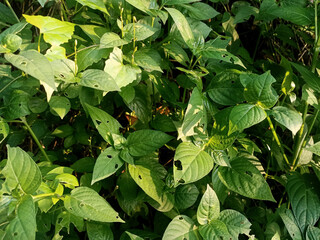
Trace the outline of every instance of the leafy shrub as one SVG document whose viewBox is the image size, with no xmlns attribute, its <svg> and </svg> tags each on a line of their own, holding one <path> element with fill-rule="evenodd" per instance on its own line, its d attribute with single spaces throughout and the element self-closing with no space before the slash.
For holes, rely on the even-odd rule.
<svg viewBox="0 0 320 240">
<path fill-rule="evenodd" d="M 308 240 L 319 239 L 320 196 L 318 187 L 320 178 L 319 103 L 320 83 L 318 58 L 320 47 L 318 17 L 318 0 L 253 0 L 243 1 L 213 0 L 202 2 L 195 0 L 112 0 L 6 1 L 0 4 L 0 61 L 0 98 L 1 168 L 0 181 L 0 239 L 183 239 L 303 239 Z"/>
</svg>

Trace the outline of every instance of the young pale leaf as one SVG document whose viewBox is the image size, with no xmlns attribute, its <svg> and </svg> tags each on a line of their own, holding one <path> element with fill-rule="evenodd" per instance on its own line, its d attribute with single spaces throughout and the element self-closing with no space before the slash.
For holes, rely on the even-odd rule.
<svg viewBox="0 0 320 240">
<path fill-rule="evenodd" d="M 144 156 L 155 151 L 156 150 L 161 147 L 173 138 L 173 137 L 164 133 L 160 131 L 153 130 L 147 129 L 143 129 L 145 130 L 134 131 L 136 132 L 131 133 L 127 139 L 127 145 L 129 149 L 129 153 L 133 156 Z"/>
<path fill-rule="evenodd" d="M 304 233 L 309 225 L 312 226 L 317 222 L 320 216 L 320 202 L 319 198 L 315 189 L 317 188 L 316 184 L 317 180 L 313 178 L 310 174 L 301 175 L 297 173 L 295 173 L 288 177 L 288 180 L 286 188 L 288 193 L 290 202 L 292 206 L 293 213 L 302 233 Z"/>
<path fill-rule="evenodd" d="M 199 88 L 194 88 L 194 89 L 190 98 L 186 112 L 182 125 L 182 133 L 186 136 L 191 136 L 195 135 L 194 128 L 200 124 L 206 125 L 206 114 L 202 98 L 202 93 L 197 89 Z M 205 125 L 204 128 L 206 127 Z"/>
<path fill-rule="evenodd" d="M 255 105 L 247 104 L 241 104 L 232 108 L 229 118 L 229 131 L 228 133 L 229 135 L 237 131 L 242 131 L 245 129 L 250 127 L 263 121 L 266 117 L 265 111 L 259 107 Z"/>
<path fill-rule="evenodd" d="M 286 107 L 279 106 L 272 108 L 272 116 L 273 114 L 275 120 L 290 130 L 293 134 L 294 135 L 298 132 L 302 124 L 302 119 L 301 115 L 297 112 Z"/>
<path fill-rule="evenodd" d="M 10 221 L 6 229 L 6 234 L 4 238 L 5 239 L 13 239 L 22 240 L 26 239 L 31 240 L 35 240 L 36 238 L 37 225 L 36 222 L 36 212 L 34 203 L 31 195 L 26 195 L 24 196 L 23 196 L 18 205 L 16 215 L 14 219 Z"/>
<path fill-rule="evenodd" d="M 85 6 L 88 6 L 89 8 L 96 9 L 108 15 L 109 15 L 108 11 L 107 10 L 103 0 L 76 0 L 76 1 Z"/>
<path fill-rule="evenodd" d="M 250 103 L 255 104 L 257 103 L 260 106 L 264 108 L 270 108 L 274 106 L 278 99 L 278 96 L 276 92 L 271 85 L 276 81 L 272 75 L 271 76 L 270 71 L 267 72 L 261 75 L 251 74 L 244 74 L 240 75 L 240 80 L 245 89 L 244 90 L 244 96 L 246 100 Z"/>
<path fill-rule="evenodd" d="M 41 173 L 37 165 L 31 157 L 24 151 L 18 147 L 13 148 L 7 145 L 8 153 L 8 158 L 7 163 L 2 172 L 5 177 L 8 184 L 12 189 L 19 185 L 25 193 L 33 194 L 39 187 L 41 183 L 42 178 Z"/>
<path fill-rule="evenodd" d="M 188 47 L 192 49 L 195 42 L 195 39 L 189 24 L 185 17 L 179 10 L 172 8 L 165 8 L 173 19 L 183 39 L 188 46 Z"/>
<path fill-rule="evenodd" d="M 49 105 L 52 111 L 56 113 L 62 120 L 64 117 L 69 111 L 71 107 L 71 104 L 68 98 L 61 96 L 54 96 L 50 99 L 49 104 Z"/>
<path fill-rule="evenodd" d="M 249 161 L 244 157 L 238 157 L 230 161 L 231 168 L 227 167 L 220 166 L 218 173 L 220 179 L 226 187 L 235 192 L 247 197 L 254 199 L 264 200 L 275 201 L 272 195 L 270 188 L 258 169 Z"/>
<path fill-rule="evenodd" d="M 10 129 L 8 123 L 5 122 L 3 118 L 0 117 L 0 144 L 2 143 L 9 134 Z"/>
<path fill-rule="evenodd" d="M 80 85 L 101 90 L 105 92 L 116 91 L 120 91 L 120 89 L 113 78 L 107 73 L 104 71 L 97 69 L 90 69 L 83 72 L 82 75 L 81 79 L 79 83 Z"/>
<path fill-rule="evenodd" d="M 98 181 L 99 181 L 108 177 L 114 173 L 122 166 L 124 162 L 119 157 L 119 151 L 116 150 L 111 147 L 109 147 L 101 153 L 98 157 L 93 170 L 93 175 L 91 184 L 93 184 Z"/>
<path fill-rule="evenodd" d="M 34 50 L 27 50 L 29 51 L 24 51 L 17 55 L 10 53 L 5 55 L 5 59 L 13 65 L 18 68 L 30 75 L 38 79 L 44 87 L 48 86 L 47 92 L 47 99 L 50 100 L 53 90 L 56 90 L 54 79 L 54 75 L 53 70 L 49 61 L 45 56 L 38 52 Z M 48 89 L 53 89 L 48 93 Z"/>
<path fill-rule="evenodd" d="M 146 194 L 154 200 L 160 205 L 158 210 L 165 212 L 170 211 L 173 207 L 173 200 L 174 202 L 173 196 L 168 192 L 164 192 L 165 184 L 161 179 L 158 172 L 157 165 L 161 165 L 158 163 L 152 164 L 148 164 L 143 161 L 137 161 L 135 165 L 129 165 L 129 172 L 131 176 L 134 180 Z"/>
<path fill-rule="evenodd" d="M 170 222 L 165 231 L 162 240 L 169 240 L 167 239 L 174 240 L 179 240 L 183 239 L 188 240 L 198 240 L 199 238 L 197 229 L 192 219 L 187 216 L 183 215 L 178 215 Z"/>
<path fill-rule="evenodd" d="M 113 233 L 110 227 L 110 225 L 94 222 L 90 222 L 88 220 L 86 223 L 86 228 L 89 240 L 110 240 L 114 239 Z"/>
<path fill-rule="evenodd" d="M 208 224 L 218 218 L 220 213 L 220 203 L 218 198 L 214 190 L 208 184 L 207 187 L 206 191 L 202 197 L 199 205 L 197 211 L 197 219 L 199 223 L 199 224 L 204 225 Z"/>
<path fill-rule="evenodd" d="M 244 234 L 248 236 L 251 230 L 250 228 L 251 224 L 245 216 L 235 210 L 229 209 L 221 212 L 219 216 L 218 220 L 222 221 L 227 227 L 228 231 L 230 235 L 230 239 L 238 239 L 240 234 Z"/>
<path fill-rule="evenodd" d="M 179 185 L 180 183 L 185 184 L 197 181 L 205 176 L 210 172 L 213 167 L 213 160 L 209 154 L 201 149 L 197 147 L 193 144 L 189 142 L 183 142 L 177 147 L 176 152 L 174 158 L 174 171 L 173 169 L 174 177 L 174 182 L 175 186 Z"/>
<path fill-rule="evenodd" d="M 175 206 L 179 209 L 186 209 L 190 207 L 195 203 L 197 199 L 199 194 L 199 190 L 197 188 L 194 184 L 189 184 L 185 185 L 181 185 L 176 188 L 175 195 Z"/>
<path fill-rule="evenodd" d="M 110 115 L 104 111 L 98 108 L 85 104 L 85 108 L 86 107 L 93 122 L 98 131 L 105 141 L 106 141 L 111 144 L 112 142 L 112 133 L 117 134 L 119 134 L 119 128 L 121 128 L 122 127 L 119 122 Z"/>
<path fill-rule="evenodd" d="M 293 240 L 299 240 L 303 239 L 302 236 L 301 232 L 296 221 L 292 212 L 290 209 L 284 209 L 284 208 L 280 210 L 279 214 L 289 233 L 292 239 Z"/>
<path fill-rule="evenodd" d="M 58 46 L 63 43 L 67 42 L 71 37 L 74 31 L 74 28 L 75 24 L 65 21 L 61 21 L 57 19 L 47 16 L 32 16 L 23 14 L 27 22 L 39 28 L 41 33 L 43 34 L 44 40 L 52 45 Z"/>
<path fill-rule="evenodd" d="M 124 222 L 119 216 L 117 212 L 110 206 L 110 204 L 95 191 L 93 189 L 86 187 L 79 187 L 71 191 L 71 195 L 68 195 L 65 197 L 64 204 L 65 207 L 70 213 L 80 217 L 95 221 L 102 222 Z"/>
<path fill-rule="evenodd" d="M 126 41 L 120 38 L 121 37 L 117 34 L 112 32 L 107 32 L 101 37 L 100 42 L 100 48 L 111 48 L 118 47 L 124 45 L 128 43 L 128 41 Z"/>
<path fill-rule="evenodd" d="M 307 150 L 319 156 L 320 156 L 320 142 L 318 142 L 314 144 L 313 145 L 306 148 L 306 150 Z"/>
<path fill-rule="evenodd" d="M 105 62 L 105 66 L 104 71 L 110 75 L 115 81 L 119 88 L 120 88 L 124 87 L 136 80 L 138 76 L 137 75 L 141 73 L 141 69 L 140 68 L 129 65 L 124 65 L 123 62 L 123 54 L 120 48 L 115 47 L 113 51 L 110 55 L 110 58 Z"/>
</svg>

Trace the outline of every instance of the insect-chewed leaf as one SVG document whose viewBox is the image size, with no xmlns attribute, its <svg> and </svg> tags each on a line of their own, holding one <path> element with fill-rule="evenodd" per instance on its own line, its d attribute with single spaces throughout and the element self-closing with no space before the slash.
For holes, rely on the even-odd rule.
<svg viewBox="0 0 320 240">
<path fill-rule="evenodd" d="M 95 221 L 104 222 L 124 222 L 119 216 L 119 215 L 110 205 L 105 199 L 100 196 L 97 192 L 90 188 L 86 187 L 79 187 L 71 191 L 71 195 L 67 195 L 65 198 L 64 203 L 65 208 L 71 213 L 77 216 L 91 220 Z"/>
<path fill-rule="evenodd" d="M 179 240 L 183 239 L 192 240 L 198 240 L 199 238 L 198 232 L 196 227 L 192 219 L 187 216 L 183 215 L 178 215 L 170 222 L 165 231 L 162 240 L 169 240 L 167 239 L 174 240 Z"/>
<path fill-rule="evenodd" d="M 7 144 L 8 154 L 8 158 L 7 163 L 5 167 L 2 171 L 2 173 L 6 178 L 8 184 L 12 189 L 19 185 L 25 193 L 33 194 L 40 186 L 42 177 L 39 168 L 32 158 L 24 151 L 18 147 L 11 147 Z"/>
</svg>

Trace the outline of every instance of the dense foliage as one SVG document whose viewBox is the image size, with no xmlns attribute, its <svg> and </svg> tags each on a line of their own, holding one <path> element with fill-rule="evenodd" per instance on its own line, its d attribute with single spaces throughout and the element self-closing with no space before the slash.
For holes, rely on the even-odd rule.
<svg viewBox="0 0 320 240">
<path fill-rule="evenodd" d="M 319 240 L 320 192 L 320 144 L 319 111 L 320 83 L 318 58 L 320 47 L 318 16 L 318 0 L 248 0 L 244 1 L 220 0 L 201 1 L 197 0 L 5 0 L 0 6 L 0 160 L 0 239 L 87 239 L 94 240 L 107 239 L 136 240 L 143 239 L 184 240 L 205 239 L 270 239 Z"/>
</svg>

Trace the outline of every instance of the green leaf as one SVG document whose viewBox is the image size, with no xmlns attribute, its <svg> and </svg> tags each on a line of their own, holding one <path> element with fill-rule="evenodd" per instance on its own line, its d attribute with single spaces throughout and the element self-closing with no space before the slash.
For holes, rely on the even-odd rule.
<svg viewBox="0 0 320 240">
<path fill-rule="evenodd" d="M 107 10 L 103 0 L 76 0 L 76 1 L 85 6 L 88 6 L 89 8 L 96 9 L 105 13 L 108 15 L 109 15 L 108 11 Z"/>
<path fill-rule="evenodd" d="M 114 238 L 113 233 L 109 225 L 93 222 L 88 222 L 87 220 L 86 225 L 86 227 L 89 240 L 113 240 Z"/>
<path fill-rule="evenodd" d="M 56 90 L 54 79 L 54 74 L 50 63 L 47 58 L 40 53 L 34 50 L 29 50 L 27 51 L 23 51 L 16 55 L 11 53 L 5 54 L 5 59 L 13 65 L 18 68 L 30 75 L 38 79 L 42 85 L 46 88 L 47 95 L 47 99 L 50 100 L 53 91 L 49 93 L 47 87 L 52 90 Z"/>
<path fill-rule="evenodd" d="M 135 39 L 135 41 L 142 41 L 150 37 L 155 34 L 158 30 L 157 28 L 154 28 L 149 25 L 140 23 L 130 23 L 126 25 L 125 25 L 123 29 L 124 35 L 124 40 L 128 42 L 134 41 L 132 40 Z"/>
<path fill-rule="evenodd" d="M 244 234 L 248 236 L 251 230 L 250 228 L 251 224 L 245 216 L 235 210 L 229 209 L 221 212 L 219 216 L 218 220 L 222 221 L 227 227 L 228 231 L 230 235 L 231 239 L 238 239 L 240 234 Z"/>
<path fill-rule="evenodd" d="M 35 192 L 39 187 L 41 183 L 42 178 L 41 173 L 37 165 L 31 157 L 24 151 L 18 147 L 11 147 L 7 145 L 8 154 L 8 158 L 7 163 L 3 170 L 2 169 L 2 174 L 5 176 L 9 186 L 13 189 L 19 185 L 24 192 L 31 194 Z"/>
<path fill-rule="evenodd" d="M 138 77 L 137 75 L 141 73 L 141 72 L 140 68 L 129 65 L 124 65 L 123 62 L 123 54 L 120 48 L 115 47 L 112 53 L 110 54 L 110 58 L 105 62 L 105 66 L 104 71 L 110 75 L 114 80 L 118 86 L 120 88 L 124 87 L 136 80 Z"/>
<path fill-rule="evenodd" d="M 74 31 L 74 24 L 66 21 L 61 21 L 57 19 L 47 16 L 35 16 L 27 15 L 23 14 L 27 22 L 39 28 L 40 29 L 40 33 L 43 34 L 44 40 L 52 45 L 57 46 L 68 41 L 71 37 Z"/>
<path fill-rule="evenodd" d="M 50 109 L 55 113 L 62 119 L 64 118 L 66 114 L 70 111 L 71 105 L 71 104 L 68 98 L 61 96 L 52 96 L 49 102 Z"/>
<path fill-rule="evenodd" d="M 80 85 L 101 90 L 105 92 L 116 91 L 120 91 L 120 89 L 113 78 L 107 73 L 101 70 L 97 69 L 91 69 L 84 71 L 82 74 L 81 80 L 79 83 Z"/>
<path fill-rule="evenodd" d="M 299 240 L 303 239 L 299 228 L 295 218 L 291 210 L 282 208 L 279 213 L 280 216 L 288 231 L 290 235 L 293 240 Z"/>
<path fill-rule="evenodd" d="M 166 5 L 175 5 L 182 4 L 186 4 L 194 2 L 198 2 L 201 0 L 167 0 L 163 1 L 163 4 Z"/>
<path fill-rule="evenodd" d="M 204 129 L 206 128 L 206 112 L 204 106 L 202 97 L 202 93 L 197 89 L 199 88 L 194 88 L 194 89 L 190 98 L 188 105 L 182 125 L 182 133 L 186 136 L 191 136 L 195 135 L 194 128 L 202 124 Z"/>
<path fill-rule="evenodd" d="M 194 44 L 195 44 L 195 39 L 189 24 L 185 17 L 179 10 L 172 8 L 165 8 L 173 19 L 183 39 L 188 46 L 188 47 L 192 49 Z"/>
<path fill-rule="evenodd" d="M 80 71 L 84 70 L 88 67 L 92 65 L 93 63 L 97 63 L 99 61 L 103 58 L 107 58 L 111 51 L 111 49 L 99 49 L 99 47 L 91 47 L 86 49 L 82 48 L 78 50 L 82 50 L 77 53 L 77 59 L 78 59 L 77 63 L 78 67 L 78 71 Z"/>
<path fill-rule="evenodd" d="M 313 178 L 310 174 L 301 175 L 297 173 L 295 173 L 288 177 L 288 180 L 286 188 L 289 196 L 289 198 L 292 208 L 293 213 L 297 222 L 302 233 L 305 233 L 308 225 L 313 226 L 318 220 L 320 216 L 320 201 L 316 191 L 317 187 L 317 179 Z"/>
<path fill-rule="evenodd" d="M 319 156 L 320 156 L 320 142 L 318 142 L 306 148 L 306 150 L 307 150 Z"/>
<path fill-rule="evenodd" d="M 319 93 L 320 93 L 320 86 L 319 77 L 315 74 L 313 73 L 305 67 L 295 63 L 291 63 L 294 68 L 299 72 L 306 83 L 314 90 Z"/>
<path fill-rule="evenodd" d="M 165 186 L 166 186 L 164 182 L 159 174 L 158 168 L 163 168 L 159 163 L 154 161 L 151 159 L 137 160 L 135 165 L 129 165 L 128 167 L 130 175 L 143 191 L 150 197 L 157 202 L 160 206 L 158 210 L 165 212 L 170 211 L 173 207 L 173 195 L 168 192 L 164 191 Z"/>
<path fill-rule="evenodd" d="M 191 17 L 198 20 L 207 20 L 215 17 L 221 13 L 218 12 L 213 8 L 209 5 L 205 3 L 200 2 L 196 2 L 191 5 L 183 4 L 182 7 L 188 10 L 190 17 Z"/>
<path fill-rule="evenodd" d="M 320 235 L 320 228 L 311 226 L 308 226 L 306 234 L 306 240 L 318 240 Z"/>
<path fill-rule="evenodd" d="M 174 182 L 176 187 L 180 183 L 185 184 L 197 181 L 205 176 L 210 172 L 213 167 L 213 160 L 209 154 L 193 144 L 189 142 L 183 142 L 177 147 L 174 158 L 174 171 L 173 169 L 174 177 Z"/>
<path fill-rule="evenodd" d="M 134 60 L 136 64 L 148 71 L 156 71 L 163 72 L 161 69 L 160 64 L 161 66 L 161 58 L 160 54 L 156 50 L 148 48 L 144 48 L 142 49 L 137 51 L 134 55 Z"/>
<path fill-rule="evenodd" d="M 8 53 L 17 51 L 20 47 L 22 43 L 22 38 L 14 34 L 7 34 L 3 39 L 2 37 L 0 48 L 0 53 Z"/>
<path fill-rule="evenodd" d="M 47 101 L 38 97 L 32 97 L 28 102 L 28 106 L 31 111 L 31 112 L 36 113 L 41 113 L 45 111 L 47 109 L 48 105 Z"/>
<path fill-rule="evenodd" d="M 276 82 L 276 81 L 270 73 L 270 71 L 267 72 L 261 75 L 251 74 L 244 74 L 240 75 L 240 80 L 243 86 L 245 87 L 244 92 L 244 96 L 248 103 L 256 104 L 256 103 L 263 108 L 270 108 L 274 106 L 278 99 L 278 96 L 276 92 L 272 87 L 272 83 Z"/>
<path fill-rule="evenodd" d="M 0 117 L 0 144 L 2 143 L 9 134 L 10 130 L 9 125 L 5 122 L 3 118 Z"/>
<path fill-rule="evenodd" d="M 192 219 L 187 216 L 183 215 L 178 215 L 170 222 L 166 229 L 162 238 L 162 240 L 168 240 L 166 239 L 175 240 L 196 240 L 200 239 L 198 234 L 197 229 Z"/>
<path fill-rule="evenodd" d="M 69 83 L 74 83 L 79 81 L 79 78 L 76 76 L 77 72 L 77 67 L 74 61 L 73 61 L 69 59 L 58 59 L 52 61 L 51 64 L 54 71 L 55 78 L 58 80 L 60 80 Z"/>
<path fill-rule="evenodd" d="M 248 20 L 251 16 L 251 15 L 255 16 L 259 13 L 259 9 L 250 5 L 250 3 L 243 1 L 237 1 L 232 4 L 232 12 L 235 16 L 234 20 L 234 24 L 236 24 L 244 22 Z"/>
<path fill-rule="evenodd" d="M 230 237 L 227 226 L 221 221 L 220 220 L 216 220 L 209 223 L 210 224 L 203 225 L 199 227 L 199 231 L 201 235 L 204 239 L 211 240 L 219 240 L 224 238 L 225 237 L 230 238 Z"/>
<path fill-rule="evenodd" d="M 108 177 L 114 173 L 122 166 L 124 162 L 119 157 L 119 151 L 115 150 L 111 147 L 109 147 L 100 154 L 97 159 L 93 170 L 93 175 L 91 184 L 93 184 L 98 181 L 99 181 Z"/>
<path fill-rule="evenodd" d="M 8 24 L 13 24 L 17 23 L 17 20 L 15 16 L 11 10 L 7 6 L 2 3 L 0 3 L 0 20 L 3 22 L 10 23 Z"/>
<path fill-rule="evenodd" d="M 71 191 L 71 195 L 68 195 L 65 197 L 64 204 L 65 207 L 70 213 L 83 218 L 95 221 L 104 222 L 124 222 L 119 216 L 117 212 L 111 207 L 109 203 L 96 192 L 90 188 L 86 187 L 79 187 Z"/>
<path fill-rule="evenodd" d="M 175 206 L 179 209 L 186 209 L 190 207 L 196 202 L 199 195 L 199 191 L 195 185 L 193 184 L 188 184 L 186 185 L 181 185 L 176 188 L 175 195 Z"/>
<path fill-rule="evenodd" d="M 36 219 L 36 212 L 34 203 L 31 195 L 26 195 L 24 196 L 23 196 L 19 203 L 17 207 L 16 214 L 15 218 L 10 222 L 6 229 L 6 234 L 4 239 L 12 239 L 23 240 L 28 239 L 32 240 L 36 239 L 36 232 L 37 228 Z"/>
<path fill-rule="evenodd" d="M 73 189 L 78 186 L 79 186 L 79 184 L 78 180 L 74 175 L 67 173 L 63 173 L 61 174 L 57 175 L 55 179 L 57 180 L 66 187 L 71 188 L 69 189 Z"/>
<path fill-rule="evenodd" d="M 172 137 L 160 131 L 159 131 L 147 129 L 143 130 L 139 130 L 132 133 L 131 133 L 127 139 L 127 145 L 129 149 L 129 153 L 133 156 L 143 156 L 153 152 L 164 145 L 165 144 L 172 139 Z"/>
<path fill-rule="evenodd" d="M 5 114 L 4 116 L 7 120 L 19 118 L 30 114 L 30 111 L 28 107 L 28 102 L 30 98 L 29 94 L 21 90 L 15 90 L 11 92 L 11 94 L 7 100 L 5 97 Z"/>
<path fill-rule="evenodd" d="M 211 99 L 215 102 L 222 105 L 234 105 L 238 103 L 240 103 L 244 101 L 243 91 L 244 89 L 240 82 L 239 75 L 231 72 L 222 72 L 222 73 L 214 77 L 211 81 L 207 89 L 208 94 Z"/>
<path fill-rule="evenodd" d="M 273 201 L 275 201 L 273 197 L 270 189 L 267 183 L 264 178 L 256 167 L 244 157 L 238 157 L 231 160 L 230 162 L 231 168 L 227 167 L 221 166 L 219 168 L 218 174 L 220 179 L 225 186 L 231 190 L 244 196 L 254 199 Z"/>
<path fill-rule="evenodd" d="M 243 130 L 261 122 L 266 118 L 266 115 L 263 109 L 255 105 L 247 104 L 241 104 L 232 108 L 229 118 L 229 131 L 228 133 L 229 135 L 237 131 L 243 131 Z"/>
<path fill-rule="evenodd" d="M 297 112 L 286 107 L 279 106 L 272 108 L 272 114 L 277 122 L 281 124 L 290 130 L 293 134 L 294 135 L 298 132 L 303 123 L 301 115 Z"/>
<path fill-rule="evenodd" d="M 66 211 L 62 211 L 56 218 L 55 227 L 55 234 L 53 239 L 55 240 L 57 239 L 61 239 L 64 237 L 59 235 L 60 231 L 64 228 L 66 228 L 67 232 L 70 232 L 70 223 L 74 223 L 73 224 L 77 229 L 79 231 L 83 231 L 84 223 L 83 219 L 70 213 Z"/>
<path fill-rule="evenodd" d="M 188 67 L 187 63 L 188 64 L 190 60 L 187 54 L 184 50 L 180 45 L 173 41 L 169 43 L 167 43 L 162 46 L 167 53 L 178 62 L 186 67 Z"/>
<path fill-rule="evenodd" d="M 201 199 L 200 203 L 197 210 L 197 219 L 199 223 L 199 224 L 204 225 L 208 224 L 218 218 L 220 213 L 220 203 L 218 198 L 214 190 L 208 184 L 205 192 Z"/>
<path fill-rule="evenodd" d="M 85 106 L 87 109 L 92 120 L 92 121 L 100 134 L 103 138 L 104 140 L 111 144 L 112 142 L 112 133 L 117 134 L 119 134 L 119 128 L 121 128 L 122 127 L 119 122 L 110 115 L 104 111 L 98 108 L 85 104 Z"/>
<path fill-rule="evenodd" d="M 129 43 L 126 41 L 120 38 L 118 34 L 111 32 L 107 32 L 101 37 L 100 42 L 100 48 L 112 48 L 122 46 Z"/>
<path fill-rule="evenodd" d="M 314 13 L 313 8 L 302 7 L 298 6 L 283 6 L 276 9 L 272 12 L 272 15 L 276 16 L 283 19 L 287 21 L 289 21 L 295 24 L 304 26 L 312 24 L 314 21 Z"/>
<path fill-rule="evenodd" d="M 214 115 L 215 121 L 213 127 L 212 134 L 211 132 L 211 137 L 209 140 L 209 145 L 212 149 L 217 150 L 224 150 L 231 146 L 237 137 L 239 132 L 235 131 L 231 134 L 228 134 L 229 130 L 229 117 L 230 113 L 232 110 L 232 108 L 225 108 Z"/>
</svg>

